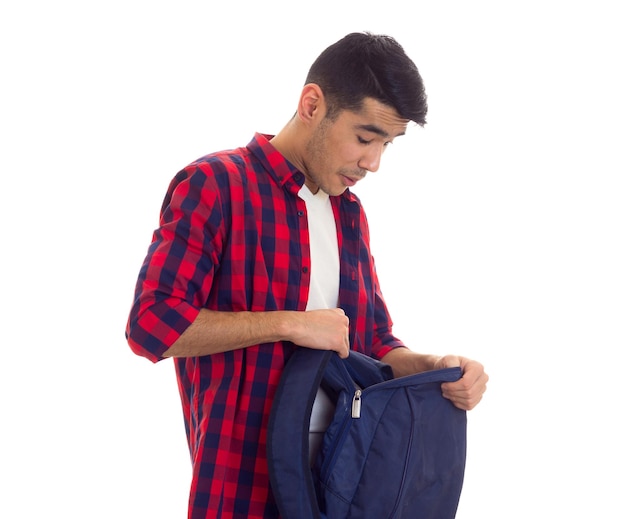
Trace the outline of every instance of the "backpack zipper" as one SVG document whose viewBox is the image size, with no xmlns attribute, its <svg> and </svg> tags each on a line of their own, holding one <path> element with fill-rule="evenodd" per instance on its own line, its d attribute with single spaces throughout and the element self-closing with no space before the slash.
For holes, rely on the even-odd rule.
<svg viewBox="0 0 626 519">
<path fill-rule="evenodd" d="M 352 401 L 352 410 L 351 414 L 352 418 L 360 418 L 361 412 L 361 395 L 362 393 L 361 389 L 356 389 Z"/>
</svg>

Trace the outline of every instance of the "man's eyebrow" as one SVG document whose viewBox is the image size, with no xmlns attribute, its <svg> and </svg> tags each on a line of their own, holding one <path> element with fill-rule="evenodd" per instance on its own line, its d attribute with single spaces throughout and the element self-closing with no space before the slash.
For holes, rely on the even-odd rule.
<svg viewBox="0 0 626 519">
<path fill-rule="evenodd" d="M 384 130 L 378 126 L 370 124 L 364 124 L 360 125 L 356 125 L 355 129 L 369 132 L 374 133 L 384 138 L 388 138 L 390 137 L 389 133 Z M 405 134 L 405 132 L 402 132 L 395 136 L 394 138 Z"/>
</svg>

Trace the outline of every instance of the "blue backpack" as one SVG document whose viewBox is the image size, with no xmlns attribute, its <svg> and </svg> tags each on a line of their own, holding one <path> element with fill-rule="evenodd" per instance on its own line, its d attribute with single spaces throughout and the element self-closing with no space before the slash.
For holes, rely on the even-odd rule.
<svg viewBox="0 0 626 519">
<path fill-rule="evenodd" d="M 453 519 L 456 514 L 464 478 L 466 451 L 466 412 L 457 408 L 441 394 L 440 383 L 459 380 L 461 368 L 446 368 L 394 379 L 390 366 L 353 350 L 347 359 L 342 359 L 334 352 L 302 348 L 296 349 L 286 364 L 272 407 L 268 428 L 267 449 L 271 487 L 282 519 Z M 319 387 L 325 390 L 335 406 L 334 414 L 312 468 L 309 461 L 309 426 L 313 404 Z"/>
</svg>

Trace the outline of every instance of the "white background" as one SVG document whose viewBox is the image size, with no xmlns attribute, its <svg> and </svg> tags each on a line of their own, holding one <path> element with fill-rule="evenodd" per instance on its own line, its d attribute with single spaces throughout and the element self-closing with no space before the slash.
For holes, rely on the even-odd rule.
<svg viewBox="0 0 626 519">
<path fill-rule="evenodd" d="M 169 180 L 181 168 L 204 153 L 247 144 L 255 131 L 277 133 L 291 115 L 310 63 L 321 50 L 350 31 L 370 30 L 394 35 L 418 65 L 429 93 L 429 124 L 402 137 L 386 152 L 381 169 L 356 188 L 368 212 L 382 286 L 396 324 L 395 332 L 415 349 L 436 353 L 458 353 L 481 360 L 492 378 L 483 403 L 468 415 L 468 459 L 458 519 L 490 518 L 623 517 L 624 466 L 623 383 L 626 295 L 626 244 L 624 20 L 618 1 L 594 1 L 270 2 L 59 1 L 5 2 L 0 9 L 0 107 L 2 198 L 1 373 L 0 516 L 8 518 L 184 518 L 190 469 L 172 363 L 153 364 L 130 353 L 123 334 L 137 275 Z"/>
</svg>

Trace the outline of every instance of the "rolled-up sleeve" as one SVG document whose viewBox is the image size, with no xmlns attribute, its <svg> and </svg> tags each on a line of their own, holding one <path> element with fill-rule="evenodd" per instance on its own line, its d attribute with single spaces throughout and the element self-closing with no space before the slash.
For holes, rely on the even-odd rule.
<svg viewBox="0 0 626 519">
<path fill-rule="evenodd" d="M 215 272 L 219 262 L 220 228 L 223 217 L 213 177 L 207 176 L 200 167 L 190 166 L 182 171 L 172 180 L 162 207 L 159 227 L 155 230 L 150 246 L 139 273 L 133 301 L 126 328 L 126 338 L 133 352 L 154 362 L 161 360 L 166 351 L 196 318 L 201 308 L 206 305 Z"/>
</svg>

